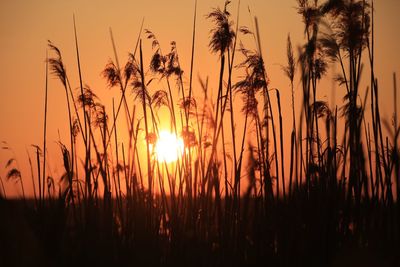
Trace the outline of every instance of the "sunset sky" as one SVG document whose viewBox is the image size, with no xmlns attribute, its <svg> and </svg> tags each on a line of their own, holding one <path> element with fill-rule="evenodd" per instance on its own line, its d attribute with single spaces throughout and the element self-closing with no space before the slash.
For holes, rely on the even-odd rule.
<svg viewBox="0 0 400 267">
<path fill-rule="evenodd" d="M 74 43 L 73 14 L 75 14 L 79 41 L 83 79 L 109 108 L 113 97 L 117 97 L 119 92 L 115 89 L 109 91 L 105 80 L 101 77 L 101 73 L 109 59 L 114 57 L 108 28 L 112 28 L 120 62 L 125 63 L 128 55 L 134 48 L 142 20 L 144 17 L 144 29 L 149 29 L 156 35 L 164 52 L 169 52 L 171 40 L 176 42 L 181 64 L 184 71 L 184 80 L 186 87 L 189 79 L 194 0 L 113 1 L 47 0 L 1 0 L 0 5 L 0 141 L 6 141 L 14 151 L 14 156 L 10 151 L 0 150 L 0 175 L 4 182 L 6 174 L 5 164 L 10 157 L 16 157 L 29 193 L 31 181 L 27 155 L 27 150 L 33 155 L 32 143 L 42 146 L 43 130 L 45 67 L 47 40 L 51 40 L 61 50 L 64 61 L 73 89 L 79 85 Z M 305 43 L 302 18 L 296 13 L 296 0 L 241 0 L 239 25 L 252 28 L 254 15 L 259 19 L 261 44 L 271 88 L 280 89 L 286 130 L 290 128 L 291 122 L 290 95 L 289 82 L 281 70 L 281 65 L 286 65 L 286 38 L 290 32 L 297 59 L 297 47 Z M 393 112 L 393 72 L 396 72 L 400 84 L 400 17 L 400 0 L 375 0 L 375 43 L 376 73 L 379 81 L 381 109 L 382 116 L 390 119 Z M 218 55 L 211 54 L 208 46 L 211 23 L 204 16 L 216 6 L 223 8 L 224 0 L 198 0 L 194 71 L 194 90 L 201 90 L 197 78 L 210 78 L 210 87 L 216 96 L 219 62 Z M 61 141 L 68 143 L 67 132 L 67 116 L 64 90 L 59 80 L 52 76 L 49 80 L 48 132 L 49 170 L 57 179 L 62 173 L 60 166 L 61 155 L 57 143 L 60 135 Z M 329 80 L 320 85 L 319 98 L 330 103 L 332 95 L 336 96 L 338 106 L 345 90 Z M 151 42 L 142 34 L 144 61 L 149 62 L 152 53 Z M 236 24 L 238 1 L 234 0 L 228 7 Z M 7 182 L 6 189 L 8 194 L 19 195 L 18 190 L 13 182 Z M 295 89 L 297 107 L 301 100 L 299 77 L 296 76 Z M 252 38 L 240 36 L 240 40 L 249 48 L 255 49 Z M 367 85 L 365 81 L 360 90 L 363 96 Z M 234 70 L 233 77 L 240 77 L 241 72 Z M 331 67 L 330 74 L 337 73 L 338 69 Z M 241 104 L 240 96 L 234 102 Z M 364 74 L 368 71 L 370 67 L 365 67 Z"/>
</svg>

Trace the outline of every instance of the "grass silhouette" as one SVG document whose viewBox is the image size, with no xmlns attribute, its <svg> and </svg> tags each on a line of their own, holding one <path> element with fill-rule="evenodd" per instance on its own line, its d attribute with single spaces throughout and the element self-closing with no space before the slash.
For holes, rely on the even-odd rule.
<svg viewBox="0 0 400 267">
<path fill-rule="evenodd" d="M 262 55 L 258 21 L 255 17 L 254 29 L 239 26 L 239 15 L 234 23 L 228 10 L 231 1 L 226 1 L 223 9 L 215 8 L 205 16 L 215 25 L 210 32 L 209 51 L 219 54 L 218 93 L 214 100 L 210 95 L 208 81 L 199 80 L 200 89 L 192 83 L 195 59 L 196 7 L 194 13 L 189 87 L 184 84 L 177 43 L 171 42 L 169 53 L 164 54 L 154 32 L 140 29 L 135 47 L 124 66 L 120 64 L 113 35 L 109 30 L 115 58 L 107 63 L 102 74 L 108 86 L 120 90 L 120 98 L 112 100 L 112 114 L 108 114 L 93 90 L 84 83 L 81 70 L 77 27 L 73 19 L 76 56 L 80 84 L 76 92 L 70 84 L 60 49 L 49 40 L 45 88 L 43 148 L 36 146 L 36 168 L 29 157 L 34 191 L 34 201 L 23 196 L 23 201 L 8 198 L 1 179 L 0 211 L 3 218 L 0 223 L 0 246 L 2 266 L 108 265 L 169 266 L 345 266 L 350 263 L 389 266 L 400 266 L 400 223 L 399 128 L 396 108 L 392 125 L 381 117 L 378 102 L 379 96 L 378 81 L 374 71 L 374 17 L 373 2 L 357 0 L 330 0 L 320 4 L 316 1 L 298 0 L 298 12 L 304 23 L 305 43 L 295 56 L 289 34 L 287 40 L 287 64 L 282 68 L 290 83 L 293 126 L 290 130 L 290 151 L 284 151 L 284 133 L 280 89 L 269 87 L 269 80 Z M 59 141 L 65 175 L 58 178 L 46 176 L 47 84 L 49 71 L 60 80 L 65 91 L 68 113 L 69 147 Z M 166 108 L 170 121 L 170 131 L 183 139 L 185 149 L 175 163 L 157 160 L 154 149 L 160 130 L 161 121 L 157 111 Z M 342 73 L 335 79 L 347 92 L 341 106 L 331 107 L 317 97 L 319 81 L 325 79 L 329 63 L 339 64 Z M 17 160 L 13 156 L 7 163 L 7 180 L 18 181 L 24 193 L 23 180 Z M 363 57 L 370 66 L 370 88 L 364 96 L 359 96 Z M 300 112 L 295 109 L 294 82 L 299 71 L 302 93 L 302 106 Z M 145 66 L 142 37 L 151 41 L 152 53 L 149 66 Z M 253 37 L 255 49 L 246 48 L 238 39 Z M 232 105 L 234 94 L 240 94 L 244 103 L 240 109 Z M 244 129 L 236 129 L 234 122 L 239 118 L 244 118 Z M 157 80 L 167 88 L 152 90 L 151 84 Z M 371 118 L 367 117 L 365 111 L 368 96 L 371 104 Z M 17 244 L 21 244 L 21 252 L 33 261 L 19 258 Z M 240 79 L 234 80 L 233 71 L 245 73 Z M 240 52 L 244 61 L 236 62 L 235 52 Z M 394 102 L 397 96 L 396 77 L 394 73 Z M 345 123 L 344 132 L 339 134 L 338 123 Z M 127 91 L 134 92 L 134 101 L 127 97 Z M 290 154 L 290 165 L 285 167 L 285 158 Z M 122 134 L 127 136 L 127 143 L 120 142 Z M 145 136 L 145 145 L 141 145 L 140 134 Z M 12 150 L 4 142 L 3 149 Z"/>
</svg>

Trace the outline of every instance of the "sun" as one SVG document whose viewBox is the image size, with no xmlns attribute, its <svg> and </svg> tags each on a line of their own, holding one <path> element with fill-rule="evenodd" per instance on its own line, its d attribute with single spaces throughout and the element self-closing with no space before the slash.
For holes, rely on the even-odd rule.
<svg viewBox="0 0 400 267">
<path fill-rule="evenodd" d="M 155 153 L 158 161 L 161 162 L 171 163 L 176 161 L 181 154 L 182 156 L 184 149 L 184 144 L 182 138 L 177 137 L 174 133 L 171 133 L 167 131 L 163 130 L 164 131 L 160 131 L 155 146 Z"/>
</svg>

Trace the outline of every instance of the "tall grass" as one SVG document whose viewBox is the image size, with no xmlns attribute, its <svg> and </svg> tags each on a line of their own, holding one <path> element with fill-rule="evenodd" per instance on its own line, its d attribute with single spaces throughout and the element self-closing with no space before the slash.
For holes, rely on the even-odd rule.
<svg viewBox="0 0 400 267">
<path fill-rule="evenodd" d="M 374 68 L 374 5 L 368 1 L 330 1 L 320 4 L 316 1 L 298 0 L 298 11 L 305 25 L 305 42 L 295 57 L 289 35 L 287 39 L 287 63 L 283 69 L 290 82 L 288 88 L 271 88 L 262 52 L 258 20 L 253 29 L 239 25 L 240 2 L 237 10 L 236 23 L 231 19 L 230 2 L 226 2 L 223 9 L 215 8 L 205 17 L 214 24 L 210 36 L 209 50 L 219 57 L 219 73 L 217 77 L 217 95 L 213 100 L 210 96 L 208 80 L 200 80 L 199 90 L 193 82 L 193 66 L 196 61 L 195 48 L 197 1 L 194 10 L 189 79 L 189 85 L 185 85 L 176 42 L 171 42 L 170 53 L 164 54 L 154 33 L 141 27 L 136 46 L 124 66 L 120 64 L 113 35 L 109 30 L 115 58 L 107 63 L 102 74 L 110 88 L 115 87 L 120 90 L 119 99 L 113 99 L 110 115 L 91 88 L 85 84 L 80 59 L 77 26 L 73 19 L 79 85 L 76 93 L 70 84 L 60 49 L 52 43 L 48 43 L 50 56 L 46 60 L 43 149 L 36 145 L 36 177 L 31 163 L 34 192 L 38 191 L 39 200 L 26 203 L 26 217 L 44 250 L 46 259 L 41 265 L 51 265 L 61 262 L 66 266 L 74 264 L 106 265 L 111 264 L 215 266 L 267 264 L 274 266 L 314 265 L 323 266 L 337 262 L 340 252 L 350 249 L 374 251 L 374 255 L 397 265 L 400 260 L 395 252 L 400 248 L 399 207 L 398 203 L 400 190 L 398 137 L 400 131 L 395 108 L 392 126 L 380 115 L 378 82 Z M 67 102 L 69 137 L 69 148 L 59 141 L 65 174 L 61 177 L 57 192 L 53 178 L 46 176 L 47 111 L 48 70 L 61 81 Z M 184 139 L 184 150 L 174 163 L 159 161 L 154 149 L 161 129 L 158 112 L 161 108 L 167 108 L 171 131 Z M 329 64 L 339 64 L 342 73 L 336 79 L 345 94 L 344 102 L 332 107 L 318 98 L 319 81 L 325 79 Z M 290 151 L 285 151 L 284 141 L 286 137 L 283 121 L 287 116 L 281 112 L 283 103 L 291 103 Z M 24 195 L 23 180 L 14 155 L 7 164 L 7 179 L 18 181 Z M 362 61 L 370 64 L 370 90 L 361 88 Z M 144 37 L 151 42 L 153 52 L 149 66 L 145 66 L 143 46 L 149 45 Z M 295 84 L 300 80 L 302 99 L 301 110 L 296 110 Z M 254 48 L 244 46 L 239 40 L 249 37 L 254 39 Z M 235 106 L 232 97 L 239 93 L 243 102 L 242 107 Z M 393 75 L 394 107 L 397 99 L 396 74 Z M 291 99 L 281 98 L 281 90 L 291 90 Z M 154 91 L 151 83 L 158 79 L 162 89 Z M 234 122 L 243 119 L 244 127 L 238 132 Z M 369 98 L 371 119 L 365 115 Z M 7 198 L 1 178 L 1 197 Z M 85 155 L 76 155 L 80 144 Z M 130 99 L 128 91 L 133 91 L 134 99 Z M 125 116 L 125 128 L 119 116 Z M 11 150 L 5 142 L 2 149 Z M 387 125 L 388 131 L 384 131 L 382 124 Z"/>
</svg>

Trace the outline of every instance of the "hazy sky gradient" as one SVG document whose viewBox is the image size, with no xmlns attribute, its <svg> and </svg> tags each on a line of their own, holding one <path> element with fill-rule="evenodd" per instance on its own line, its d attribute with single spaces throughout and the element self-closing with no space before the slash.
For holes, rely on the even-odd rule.
<svg viewBox="0 0 400 267">
<path fill-rule="evenodd" d="M 184 81 L 188 81 L 190 62 L 194 1 L 173 0 L 135 1 L 42 0 L 38 1 L 1 0 L 0 8 L 0 141 L 7 141 L 14 150 L 27 184 L 30 185 L 30 175 L 27 163 L 26 149 L 32 152 L 31 143 L 42 146 L 45 72 L 45 63 L 47 40 L 50 40 L 60 48 L 67 71 L 73 87 L 78 87 L 76 58 L 75 54 L 72 17 L 75 13 L 77 25 L 84 82 L 90 85 L 98 96 L 109 104 L 113 95 L 118 96 L 118 90 L 110 91 L 100 74 L 109 59 L 114 57 L 109 34 L 110 26 L 113 31 L 121 64 L 124 64 L 128 53 L 134 48 L 141 21 L 145 18 L 144 27 L 155 33 L 165 53 L 169 51 L 169 41 L 176 41 L 182 67 L 185 72 Z M 252 27 L 252 16 L 258 17 L 261 32 L 262 50 L 271 84 L 271 88 L 280 88 L 283 103 L 286 129 L 291 126 L 290 97 L 289 83 L 281 70 L 281 65 L 286 64 L 286 38 L 290 31 L 297 58 L 297 46 L 304 44 L 303 27 L 300 15 L 295 11 L 296 1 L 292 0 L 242 0 L 241 4 L 239 24 Z M 380 86 L 382 116 L 389 117 L 393 111 L 393 88 L 392 73 L 396 71 L 400 75 L 399 31 L 400 27 L 400 0 L 376 0 L 375 4 L 376 72 Z M 199 0 L 198 4 L 195 54 L 194 87 L 200 90 L 197 80 L 198 74 L 203 78 L 210 76 L 210 88 L 217 88 L 218 56 L 210 54 L 208 47 L 209 31 L 212 25 L 205 19 L 205 15 L 214 7 L 223 7 L 224 1 Z M 59 81 L 51 76 L 49 83 L 48 149 L 51 156 L 49 161 L 50 169 L 57 180 L 61 172 L 58 162 L 61 158 L 56 142 L 60 133 L 62 141 L 68 143 L 66 136 L 67 131 L 65 93 Z M 328 82 L 322 85 L 318 96 L 323 100 L 330 101 L 333 84 Z M 9 152 L 0 150 L 0 176 L 5 179 L 5 163 L 12 156 Z M 150 41 L 143 36 L 144 61 L 148 62 L 152 53 Z M 237 14 L 237 1 L 232 1 L 229 9 L 235 22 Z M 296 103 L 300 103 L 301 99 L 299 80 L 296 76 Z M 335 97 L 342 98 L 345 89 L 336 87 Z M 251 39 L 240 37 L 249 48 L 255 47 Z M 14 185 L 10 181 L 6 188 L 12 192 Z M 233 77 L 238 77 L 242 73 L 235 71 Z M 241 103 L 238 96 L 236 102 Z"/>
</svg>

